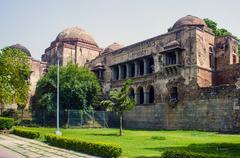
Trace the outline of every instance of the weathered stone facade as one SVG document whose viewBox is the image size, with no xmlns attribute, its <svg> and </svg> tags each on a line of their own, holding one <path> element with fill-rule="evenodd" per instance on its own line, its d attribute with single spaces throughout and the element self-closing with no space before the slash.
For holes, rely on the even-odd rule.
<svg viewBox="0 0 240 158">
<path fill-rule="evenodd" d="M 42 61 L 46 61 L 49 65 L 58 63 L 57 62 L 57 58 L 59 57 L 61 65 L 65 65 L 70 62 L 77 64 L 80 66 L 84 66 L 85 63 L 97 57 L 102 49 L 100 49 L 95 41 L 91 36 L 91 35 L 84 30 L 78 27 L 71 27 L 73 28 L 68 28 L 59 33 L 57 37 L 45 51 L 45 52 L 42 56 Z"/>
<path fill-rule="evenodd" d="M 235 36 L 216 37 L 211 30 L 202 19 L 189 15 L 178 20 L 166 33 L 125 47 L 119 44 L 114 43 L 104 49 L 99 48 L 93 37 L 83 29 L 76 27 L 66 29 L 59 34 L 42 56 L 42 61 L 47 62 L 47 65 L 56 64 L 58 56 L 62 65 L 66 65 L 69 61 L 89 68 L 96 74 L 102 85 L 103 91 L 106 97 L 111 88 L 119 89 L 127 79 L 132 79 L 133 83 L 129 91 L 129 95 L 135 99 L 137 106 L 131 111 L 124 115 L 124 126 L 131 128 L 147 128 L 170 129 L 190 129 L 229 132 L 240 131 L 240 103 L 239 99 L 240 91 L 236 88 L 235 84 L 240 76 L 240 68 L 238 56 L 238 40 Z"/>
<path fill-rule="evenodd" d="M 129 91 L 130 95 L 135 98 L 137 105 L 133 110 L 125 114 L 124 121 L 126 127 L 135 128 L 183 129 L 189 129 L 219 131 L 240 131 L 239 91 L 236 87 L 235 84 L 240 76 L 240 69 L 237 49 L 238 41 L 234 36 L 219 37 L 215 37 L 211 30 L 202 19 L 192 16 L 187 16 L 180 19 L 164 34 L 132 45 L 107 52 L 103 52 L 99 56 L 84 65 L 94 71 L 100 79 L 102 84 L 104 93 L 107 93 L 112 88 L 118 89 L 122 86 L 125 80 L 129 78 L 133 80 L 133 84 Z"/>
</svg>

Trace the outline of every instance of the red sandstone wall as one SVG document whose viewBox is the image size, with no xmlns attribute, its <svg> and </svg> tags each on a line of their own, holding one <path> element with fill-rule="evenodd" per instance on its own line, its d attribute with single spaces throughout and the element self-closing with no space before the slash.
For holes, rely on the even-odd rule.
<svg viewBox="0 0 240 158">
<path fill-rule="evenodd" d="M 226 65 L 221 69 L 222 70 L 217 72 L 216 80 L 216 84 L 218 85 L 223 84 L 234 84 L 236 83 L 238 78 L 240 78 L 240 64 L 234 64 L 232 65 Z"/>
</svg>

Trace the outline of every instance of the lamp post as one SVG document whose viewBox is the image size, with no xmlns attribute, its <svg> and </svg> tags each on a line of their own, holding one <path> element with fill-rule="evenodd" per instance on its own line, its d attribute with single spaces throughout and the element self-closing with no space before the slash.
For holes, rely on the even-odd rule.
<svg viewBox="0 0 240 158">
<path fill-rule="evenodd" d="M 62 135 L 61 131 L 60 133 L 59 124 L 59 66 L 60 68 L 59 61 L 59 51 L 57 51 L 57 126 L 56 135 Z"/>
</svg>

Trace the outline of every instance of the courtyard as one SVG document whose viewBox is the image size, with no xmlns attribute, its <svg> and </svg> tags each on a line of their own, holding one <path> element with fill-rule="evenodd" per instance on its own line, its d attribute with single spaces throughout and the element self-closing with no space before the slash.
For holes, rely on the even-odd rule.
<svg viewBox="0 0 240 158">
<path fill-rule="evenodd" d="M 119 144 L 123 150 L 122 157 L 160 157 L 163 152 L 167 150 L 175 150 L 188 151 L 196 153 L 204 153 L 213 155 L 218 156 L 225 156 L 231 158 L 240 158 L 240 135 L 220 134 L 212 132 L 190 131 L 185 131 L 177 130 L 173 131 L 151 130 L 124 130 L 124 136 L 118 136 L 118 129 L 109 128 L 109 129 L 104 128 L 90 129 L 85 129 L 61 129 L 63 136 L 83 140 L 87 140 L 93 142 L 107 142 Z M 35 128 L 25 127 L 33 131 L 38 131 L 41 133 L 41 137 L 37 140 L 43 141 L 43 135 L 55 132 L 55 128 Z"/>
</svg>

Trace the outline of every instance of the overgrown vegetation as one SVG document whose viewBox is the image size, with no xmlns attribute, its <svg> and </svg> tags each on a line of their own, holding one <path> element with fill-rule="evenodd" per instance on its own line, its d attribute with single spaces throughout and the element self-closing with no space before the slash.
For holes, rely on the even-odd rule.
<svg viewBox="0 0 240 158">
<path fill-rule="evenodd" d="M 30 66 L 28 57 L 25 53 L 20 51 L 21 50 L 10 48 L 5 48 L 0 51 L 0 104 L 4 105 L 16 103 L 20 109 L 25 107 L 27 103 L 29 90 L 29 83 L 28 78 L 30 75 Z"/>
<path fill-rule="evenodd" d="M 208 27 L 212 29 L 214 34 L 216 35 L 214 36 L 225 36 L 232 35 L 231 31 L 230 33 L 226 28 L 219 28 L 217 22 L 214 21 L 208 18 L 205 18 L 204 20 Z M 240 58 L 240 44 L 238 44 L 238 52 Z"/>
<path fill-rule="evenodd" d="M 120 146 L 115 144 L 105 143 L 100 142 L 84 141 L 78 139 L 72 138 L 63 137 L 54 135 L 45 135 L 46 142 L 47 142 L 54 146 L 66 149 L 77 151 L 88 154 L 98 156 L 109 158 L 116 158 L 120 156 L 122 152 L 122 150 Z"/>
<path fill-rule="evenodd" d="M 40 137 L 40 133 L 37 131 L 35 131 L 24 129 L 17 127 L 18 128 L 14 128 L 11 132 L 13 134 L 23 137 L 33 139 L 39 138 Z"/>
<path fill-rule="evenodd" d="M 1 117 L 0 118 L 0 130 L 7 130 L 11 129 L 14 125 L 14 123 L 15 123 L 13 118 Z"/>
<path fill-rule="evenodd" d="M 208 27 L 212 29 L 214 34 L 217 36 L 222 36 L 233 35 L 225 28 L 218 28 L 218 26 L 217 22 L 214 21 L 208 18 L 205 18 L 204 20 Z"/>
</svg>

